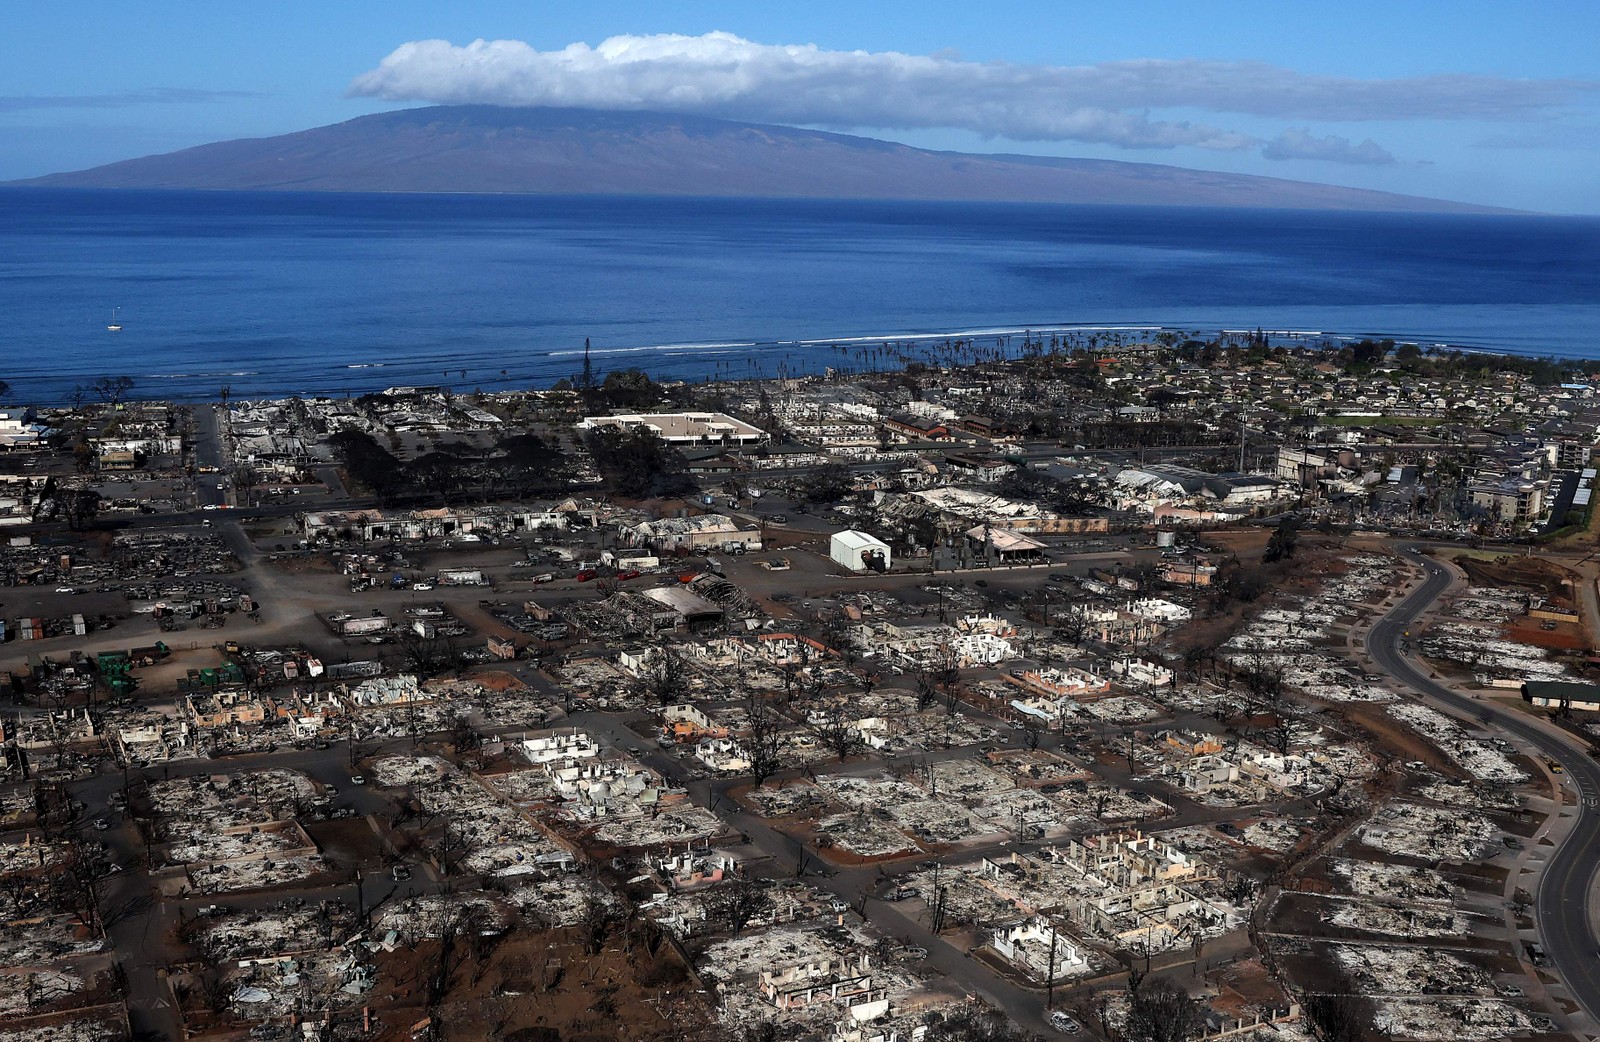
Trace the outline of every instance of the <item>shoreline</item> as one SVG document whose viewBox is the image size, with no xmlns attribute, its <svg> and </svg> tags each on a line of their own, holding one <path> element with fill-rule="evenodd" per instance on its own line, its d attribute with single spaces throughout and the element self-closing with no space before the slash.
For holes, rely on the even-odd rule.
<svg viewBox="0 0 1600 1042">
<path fill-rule="evenodd" d="M 1165 348 L 1152 338 L 1168 335 L 1185 339 L 1223 340 L 1254 335 L 1256 328 L 1241 325 L 1202 329 L 1153 323 L 1056 323 L 951 330 L 776 340 L 722 340 L 592 348 L 597 379 L 612 371 L 639 368 L 660 382 L 716 383 L 898 372 L 913 364 L 943 367 L 1016 360 L 1025 356 L 1024 338 L 1046 342 L 1045 355 L 1087 349 L 1103 353 Z M 531 373 L 528 362 L 492 369 L 474 363 L 458 370 L 456 361 L 410 359 L 334 364 L 321 386 L 294 388 L 259 369 L 182 373 L 85 374 L 84 386 L 103 375 L 129 375 L 135 382 L 125 401 L 161 401 L 184 405 L 216 404 L 222 400 L 221 387 L 229 386 L 229 399 L 354 398 L 395 386 L 441 386 L 455 394 L 488 394 L 548 390 L 562 379 L 575 378 L 585 353 L 582 347 L 530 352 L 532 359 L 559 359 L 572 373 Z M 1261 330 L 1275 348 L 1333 351 L 1364 340 L 1392 340 L 1396 347 L 1414 345 L 1428 352 L 1563 362 L 1596 362 L 1594 358 L 1554 351 L 1522 352 L 1503 346 L 1461 343 L 1442 338 L 1291 328 Z M 9 405 L 51 408 L 71 405 L 72 384 L 62 379 L 0 373 L 11 385 Z M 145 381 L 194 381 L 214 385 L 210 392 L 147 393 L 161 388 Z M 29 386 L 42 383 L 52 391 L 30 394 Z M 264 377 L 261 387 L 249 387 L 250 377 Z M 1061 342 L 1053 352 L 1048 345 L 1053 337 Z"/>
</svg>

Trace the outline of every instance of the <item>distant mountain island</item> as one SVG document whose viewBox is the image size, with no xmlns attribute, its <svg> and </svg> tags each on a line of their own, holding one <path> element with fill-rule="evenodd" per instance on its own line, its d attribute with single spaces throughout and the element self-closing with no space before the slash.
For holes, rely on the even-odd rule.
<svg viewBox="0 0 1600 1042">
<path fill-rule="evenodd" d="M 12 184 L 78 188 L 430 193 L 636 195 L 988 201 L 1448 212 L 1497 212 L 1485 207 L 1339 186 L 1132 162 L 933 151 L 857 136 L 665 113 L 443 105 L 389 112 L 282 136 L 221 142 Z"/>
</svg>

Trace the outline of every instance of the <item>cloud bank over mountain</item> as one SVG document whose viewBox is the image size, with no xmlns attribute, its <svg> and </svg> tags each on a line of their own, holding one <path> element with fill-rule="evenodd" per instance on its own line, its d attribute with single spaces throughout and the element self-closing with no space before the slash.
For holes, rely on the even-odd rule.
<svg viewBox="0 0 1600 1042">
<path fill-rule="evenodd" d="M 1137 60 L 1082 66 L 1048 66 L 966 61 L 954 55 L 828 50 L 811 45 L 768 45 L 717 31 L 697 37 L 673 34 L 614 36 L 593 47 L 582 42 L 546 52 L 518 40 L 477 41 L 463 46 L 435 39 L 405 43 L 350 84 L 350 95 L 396 101 L 668 112 L 816 127 L 887 130 L 957 129 L 1014 141 L 1072 142 L 1135 149 L 1197 148 L 1229 152 L 1255 151 L 1269 160 L 1307 159 L 1367 165 L 1394 163 L 1396 158 L 1378 143 L 1291 127 L 1272 137 L 1228 127 L 1219 115 L 1302 122 L 1540 119 L 1596 88 L 1592 82 L 1457 75 L 1364 79 L 1312 75 L 1260 62 Z"/>
</svg>

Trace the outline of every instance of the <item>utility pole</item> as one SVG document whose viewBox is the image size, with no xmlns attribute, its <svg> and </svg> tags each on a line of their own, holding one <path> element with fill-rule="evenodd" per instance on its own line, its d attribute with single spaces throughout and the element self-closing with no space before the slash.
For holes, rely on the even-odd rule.
<svg viewBox="0 0 1600 1042">
<path fill-rule="evenodd" d="M 1048 953 L 1046 978 L 1046 1010 L 1053 1008 L 1053 993 L 1055 982 L 1055 958 L 1057 947 L 1058 935 L 1053 922 L 1050 927 L 1050 944 Z"/>
</svg>

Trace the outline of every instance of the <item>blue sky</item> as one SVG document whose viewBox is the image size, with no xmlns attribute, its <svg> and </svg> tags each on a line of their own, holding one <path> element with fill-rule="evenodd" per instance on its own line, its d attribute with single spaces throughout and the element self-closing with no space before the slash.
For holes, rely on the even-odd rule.
<svg viewBox="0 0 1600 1042">
<path fill-rule="evenodd" d="M 282 0 L 269 4 L 83 0 L 72 4 L 9 3 L 0 17 L 0 179 L 47 173 L 230 138 L 284 133 L 405 105 L 461 100 L 533 103 L 572 96 L 600 106 L 669 108 L 846 130 L 932 147 L 1132 160 L 1352 185 L 1543 211 L 1600 213 L 1600 4 L 1439 2 L 989 3 L 883 0 L 795 4 L 592 2 L 587 3 Z M 464 50 L 478 39 L 516 42 L 488 51 Z"/>
</svg>

